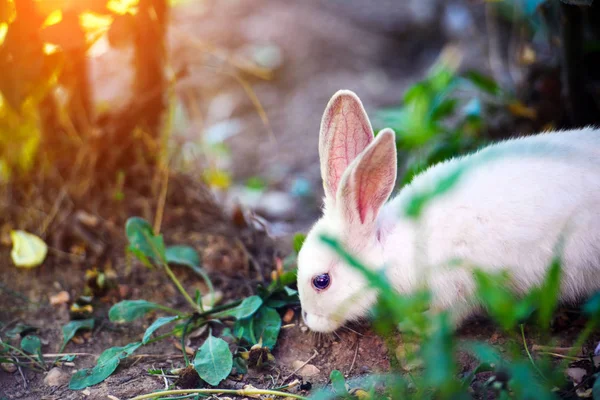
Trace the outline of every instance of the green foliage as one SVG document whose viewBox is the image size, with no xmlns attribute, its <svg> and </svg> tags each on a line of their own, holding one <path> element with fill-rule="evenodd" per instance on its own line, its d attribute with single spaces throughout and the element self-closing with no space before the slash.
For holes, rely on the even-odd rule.
<svg viewBox="0 0 600 400">
<path fill-rule="evenodd" d="M 263 301 L 260 297 L 255 295 L 244 299 L 240 305 L 232 309 L 223 312 L 220 316 L 234 316 L 237 320 L 248 318 L 254 315 L 257 311 L 262 305 Z"/>
<path fill-rule="evenodd" d="M 187 266 L 191 268 L 198 267 L 201 265 L 199 257 L 197 253 L 192 247 L 188 246 L 176 245 L 178 246 L 170 246 L 166 248 L 165 257 L 166 261 L 170 264 L 172 263 Z"/>
<path fill-rule="evenodd" d="M 229 328 L 222 330 L 221 336 L 230 338 L 242 344 L 252 346 L 260 343 L 271 350 L 275 346 L 281 326 L 281 318 L 276 309 L 294 303 L 298 303 L 297 292 L 287 286 L 295 281 L 295 274 L 278 269 L 280 275 L 266 288 L 260 287 L 257 295 L 222 305 L 213 305 L 211 309 L 206 311 L 199 306 L 202 295 L 198 293 L 194 302 L 169 268 L 169 263 L 187 266 L 204 277 L 208 284 L 210 292 L 214 294 L 210 280 L 200 268 L 200 260 L 194 249 L 188 246 L 164 246 L 162 236 L 154 233 L 149 223 L 141 218 L 133 217 L 128 220 L 126 226 L 126 235 L 129 241 L 128 250 L 137 256 L 140 260 L 149 264 L 150 260 L 162 267 L 173 282 L 194 308 L 193 313 L 186 313 L 158 304 L 144 300 L 125 300 L 113 305 L 109 311 L 109 319 L 113 322 L 121 323 L 134 321 L 153 311 L 164 311 L 172 315 L 157 318 L 145 331 L 142 341 L 106 350 L 94 368 L 81 371 L 74 375 L 70 387 L 74 390 L 99 383 L 114 372 L 121 359 L 128 357 L 141 346 L 171 336 L 180 336 L 186 366 L 188 362 L 184 344 L 186 334 L 212 321 L 222 324 L 224 319 L 234 319 L 232 336 Z M 193 361 L 194 367 L 202 379 L 212 385 L 217 385 L 232 372 L 234 355 L 225 341 L 211 333 L 197 353 Z M 169 332 L 155 338 L 151 337 L 158 329 L 178 321 L 182 321 Z M 237 372 L 242 374 L 247 370 L 238 350 L 235 355 Z M 75 324 L 69 327 L 69 336 L 86 324 L 82 323 L 80 327 Z"/>
<path fill-rule="evenodd" d="M 63 326 L 62 330 L 63 336 L 63 343 L 61 347 L 61 352 L 69 341 L 74 337 L 77 331 L 83 329 L 90 330 L 94 328 L 94 319 L 87 319 L 83 320 L 79 320 L 71 321 Z"/>
<path fill-rule="evenodd" d="M 106 350 L 100 355 L 96 366 L 90 369 L 82 369 L 76 372 L 72 377 L 69 384 L 69 388 L 73 390 L 81 390 L 94 385 L 103 381 L 115 371 L 121 360 L 127 357 L 139 348 L 143 344 L 140 342 L 135 342 L 122 347 L 113 347 Z"/>
<path fill-rule="evenodd" d="M 281 318 L 276 310 L 270 307 L 262 307 L 257 313 L 254 322 L 254 337 L 261 341 L 264 347 L 271 349 L 275 346 L 281 326 Z"/>
<path fill-rule="evenodd" d="M 125 229 L 129 245 L 128 249 L 142 261 L 149 265 L 148 259 L 151 259 L 159 263 L 163 263 L 167 260 L 165 247 L 162 235 L 155 235 L 152 227 L 148 222 L 141 218 L 137 217 L 132 217 L 127 220 Z M 171 252 L 177 254 L 177 252 Z"/>
<path fill-rule="evenodd" d="M 403 332 L 404 364 L 420 360 L 424 368 L 410 372 L 411 386 L 404 385 L 401 371 L 393 370 L 392 376 L 399 378 L 389 389 L 384 390 L 383 397 L 409 392 L 406 398 L 423 399 L 437 398 L 444 399 L 472 398 L 470 385 L 478 374 L 491 371 L 494 377 L 506 376 L 502 384 L 493 379 L 488 380 L 482 390 L 496 393 L 497 398 L 516 399 L 557 399 L 553 388 L 562 386 L 562 371 L 550 363 L 534 359 L 524 343 L 524 350 L 504 354 L 486 343 L 477 341 L 458 343 L 446 313 L 427 313 L 431 303 L 431 294 L 426 290 L 407 295 L 402 295 L 394 291 L 385 276 L 366 266 L 350 254 L 334 238 L 322 237 L 323 242 L 330 246 L 346 264 L 360 271 L 365 277 L 372 288 L 379 292 L 379 300 L 375 308 L 374 327 L 381 334 L 389 338 L 397 327 Z M 559 296 L 561 270 L 559 260 L 555 259 L 549 267 L 542 283 L 524 296 L 517 296 L 510 289 L 510 277 L 504 273 L 489 273 L 479 269 L 473 270 L 476 286 L 476 297 L 488 310 L 493 320 L 509 333 L 516 334 L 515 329 L 518 324 L 528 320 L 533 311 L 537 310 L 537 325 L 543 330 L 547 330 Z M 473 354 L 481 363 L 461 379 L 458 375 L 457 355 L 459 351 L 464 351 Z M 314 398 L 343 398 L 347 395 L 342 390 L 343 376 L 332 373 L 331 380 L 333 392 L 318 392 Z M 600 295 L 595 295 L 587 302 L 584 309 L 589 316 L 600 316 Z M 578 348 L 593 330 L 597 321 L 592 318 L 573 348 Z M 419 344 L 409 347 L 407 340 Z M 395 352 L 391 357 L 400 357 L 398 352 L 392 347 Z M 374 386 L 364 387 L 366 391 L 373 390 Z"/>
<path fill-rule="evenodd" d="M 143 300 L 124 300 L 112 306 L 109 312 L 109 319 L 113 322 L 123 323 L 124 322 L 129 322 L 142 317 L 149 312 L 162 308 L 159 304 L 154 303 Z"/>
<path fill-rule="evenodd" d="M 147 344 L 151 337 L 154 332 L 160 328 L 166 325 L 179 319 L 179 316 L 169 316 L 165 317 L 161 317 L 157 319 L 147 328 L 145 332 L 142 340 L 142 344 Z"/>
<path fill-rule="evenodd" d="M 399 157 L 406 162 L 404 174 L 399 177 L 400 183 L 408 183 L 417 174 L 431 165 L 474 149 L 485 141 L 484 110 L 482 97 L 492 98 L 497 101 L 506 96 L 494 80 L 475 71 L 468 71 L 462 75 L 456 73 L 453 58 L 458 56 L 452 54 L 434 65 L 424 79 L 410 87 L 404 94 L 402 106 L 381 111 L 378 116 L 379 125 L 392 127 L 396 133 Z M 471 89 L 475 97 L 468 99 L 461 95 L 467 89 Z"/>
<path fill-rule="evenodd" d="M 209 336 L 196 354 L 193 364 L 201 379 L 213 386 L 217 385 L 229 375 L 233 366 L 233 357 L 228 345 L 225 341 L 210 335 Z"/>
<path fill-rule="evenodd" d="M 298 233 L 294 235 L 293 240 L 293 249 L 296 254 L 298 254 L 303 245 L 306 238 L 306 234 Z"/>
<path fill-rule="evenodd" d="M 348 397 L 348 391 L 346 385 L 345 379 L 342 373 L 338 370 L 333 370 L 330 375 L 330 378 L 334 392 L 336 396 L 341 398 Z"/>
</svg>

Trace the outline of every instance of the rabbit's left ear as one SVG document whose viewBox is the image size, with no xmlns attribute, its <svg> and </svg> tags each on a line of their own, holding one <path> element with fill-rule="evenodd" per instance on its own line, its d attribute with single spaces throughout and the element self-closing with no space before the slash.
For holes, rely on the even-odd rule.
<svg viewBox="0 0 600 400">
<path fill-rule="evenodd" d="M 360 100 L 353 92 L 346 90 L 337 91 L 329 102 L 323 115 L 320 131 L 319 146 L 319 153 L 322 178 L 325 192 L 326 202 L 333 206 L 336 199 L 336 194 L 343 175 L 349 165 L 374 139 L 372 128 L 366 113 Z"/>
<path fill-rule="evenodd" d="M 382 206 L 386 202 L 394 188 L 397 172 L 397 164 L 395 138 L 394 132 L 387 127 L 379 133 L 375 139 L 356 159 L 349 167 L 342 179 L 337 197 L 337 201 L 344 223 L 359 223 L 363 225 L 369 225 L 374 222 Z"/>
</svg>

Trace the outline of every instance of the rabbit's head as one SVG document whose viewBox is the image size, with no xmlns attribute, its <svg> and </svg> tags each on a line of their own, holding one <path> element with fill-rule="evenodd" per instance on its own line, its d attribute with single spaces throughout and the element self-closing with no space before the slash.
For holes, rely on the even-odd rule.
<svg viewBox="0 0 600 400">
<path fill-rule="evenodd" d="M 321 122 L 319 145 L 320 166 L 325 195 L 323 216 L 311 229 L 298 256 L 298 288 L 305 322 L 311 330 L 323 332 L 334 331 L 348 321 L 358 319 L 366 315 L 376 299 L 376 293 L 369 288 L 361 273 L 344 263 L 337 254 L 319 239 L 324 234 L 337 238 L 345 249 L 370 266 L 380 266 L 383 261 L 380 233 L 379 211 L 390 195 L 395 184 L 397 163 L 394 133 L 391 129 L 383 129 L 375 139 L 369 120 L 358 97 L 350 91 L 338 91 L 328 103 Z"/>
</svg>

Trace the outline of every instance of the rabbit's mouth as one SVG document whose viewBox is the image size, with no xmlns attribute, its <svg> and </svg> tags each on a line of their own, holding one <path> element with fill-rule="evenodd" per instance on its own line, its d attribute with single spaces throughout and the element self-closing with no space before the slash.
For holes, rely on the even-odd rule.
<svg viewBox="0 0 600 400">
<path fill-rule="evenodd" d="M 317 332 L 327 333 L 335 331 L 342 325 L 338 322 L 317 314 L 310 313 L 303 310 L 302 315 L 304 322 L 310 330 Z"/>
</svg>

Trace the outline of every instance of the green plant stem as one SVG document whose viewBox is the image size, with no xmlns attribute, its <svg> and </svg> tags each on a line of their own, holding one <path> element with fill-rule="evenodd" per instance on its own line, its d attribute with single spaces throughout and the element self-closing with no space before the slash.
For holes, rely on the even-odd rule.
<svg viewBox="0 0 600 400">
<path fill-rule="evenodd" d="M 158 303 L 156 308 L 172 313 L 181 317 L 189 315 L 188 313 L 182 312 L 178 310 L 165 306 L 159 304 Z"/>
<path fill-rule="evenodd" d="M 32 356 L 28 354 L 20 349 L 9 344 L 4 342 L 0 342 L 0 346 L 2 346 L 20 354 L 21 356 L 26 358 L 32 362 L 33 363 L 39 365 L 41 368 L 43 364 L 38 360 L 37 360 Z M 44 370 L 43 367 L 42 370 Z"/>
<path fill-rule="evenodd" d="M 202 318 L 216 314 L 222 311 L 228 310 L 237 306 L 241 304 L 242 302 L 241 300 L 237 300 L 223 305 L 214 307 L 210 310 L 199 313 L 196 317 L 198 318 Z"/>
<path fill-rule="evenodd" d="M 202 311 L 198 305 L 196 303 L 189 295 L 175 275 L 167 263 L 164 263 L 163 266 L 167 274 L 173 282 L 184 297 L 188 303 L 192 306 L 194 310 L 198 311 Z"/>
<path fill-rule="evenodd" d="M 181 337 L 181 344 L 182 352 L 186 368 L 187 367 L 189 366 L 189 359 L 187 355 L 185 343 L 185 338 L 189 325 L 192 321 L 194 318 L 194 316 L 190 316 L 192 317 L 189 317 L 184 325 L 183 330 Z"/>
<path fill-rule="evenodd" d="M 583 345 L 583 344 L 587 339 L 595 330 L 597 325 L 594 320 L 590 320 L 590 321 L 586 326 L 582 332 L 581 332 L 572 348 L 567 354 L 565 358 L 565 362 L 567 362 L 569 358 L 574 357 L 579 350 Z"/>
<path fill-rule="evenodd" d="M 526 342 L 524 331 L 524 325 L 520 324 L 521 337 L 522 337 L 524 348 L 531 363 L 535 369 L 543 379 L 547 381 L 548 380 L 546 377 L 536 364 L 528 348 L 528 346 Z"/>
<path fill-rule="evenodd" d="M 285 397 L 303 400 L 309 400 L 306 397 L 290 393 L 272 390 L 262 389 L 251 389 L 247 390 L 243 389 L 238 390 L 228 389 L 185 389 L 181 390 L 169 390 L 158 392 L 137 396 L 129 400 L 137 400 L 152 399 L 158 397 L 169 395 L 196 394 L 227 394 L 239 396 L 267 395 Z"/>
</svg>

